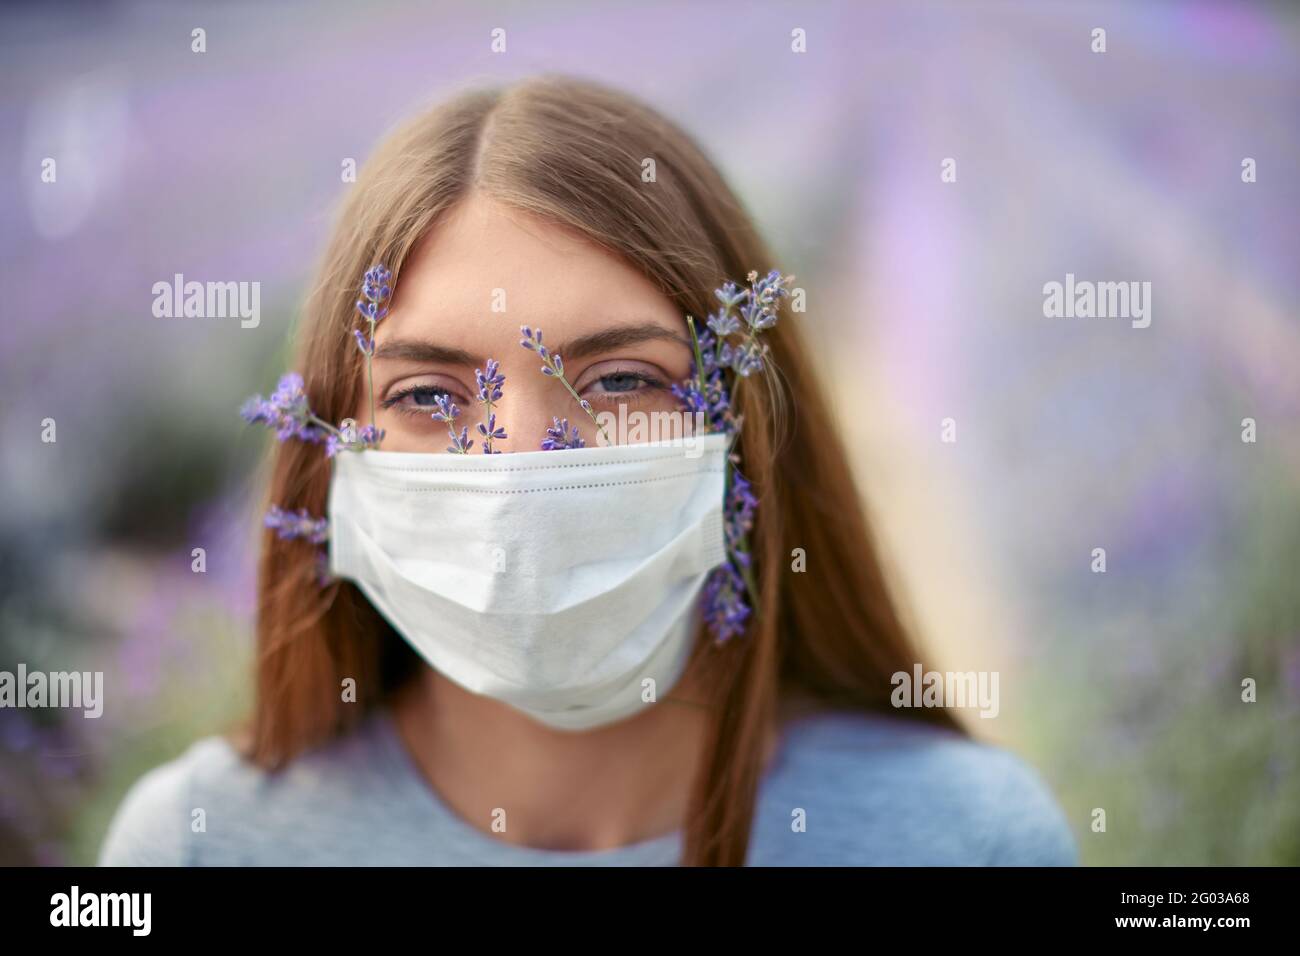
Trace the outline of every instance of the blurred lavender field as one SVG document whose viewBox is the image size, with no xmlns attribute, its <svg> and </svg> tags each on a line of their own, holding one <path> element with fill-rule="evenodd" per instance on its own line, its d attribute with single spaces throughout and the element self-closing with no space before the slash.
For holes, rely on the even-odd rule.
<svg viewBox="0 0 1300 956">
<path fill-rule="evenodd" d="M 687 127 L 721 166 L 808 297 L 807 324 L 907 603 L 938 668 L 1001 672 L 1002 713 L 973 729 L 1025 752 L 1061 797 L 1089 864 L 1300 864 L 1300 186 L 1300 17 L 1285 5 L 1076 3 L 716 4 L 384 4 L 102 4 L 6 6 L 1 12 L 5 323 L 1 323 L 0 670 L 104 670 L 107 701 L 99 721 L 69 711 L 0 709 L 0 864 L 89 862 L 127 784 L 197 736 L 218 730 L 248 706 L 261 435 L 235 414 L 247 394 L 267 391 L 286 364 L 291 328 L 341 194 L 341 162 L 363 161 L 385 130 L 423 105 L 467 86 L 555 70 L 595 77 L 641 96 Z M 261 320 L 154 318 L 152 285 L 180 273 L 188 279 L 261 282 Z M 1065 277 L 1152 283 L 1152 321 L 1045 318 L 1042 288 Z M 1107 53 L 1090 51 L 1092 28 L 1107 29 Z M 1258 682 L 1258 703 L 1241 703 L 1241 680 Z M 490 52 L 494 27 L 507 29 L 507 53 Z M 1258 442 L 1241 442 L 1242 419 L 1257 420 Z M 44 158 L 57 158 L 57 183 L 41 182 Z M 1258 182 L 1242 183 L 1242 158 L 1257 161 Z M 190 52 L 193 28 L 206 30 L 207 53 Z M 806 30 L 807 53 L 790 52 L 793 28 Z M 956 159 L 957 182 L 940 182 L 941 161 Z M 1088 829 L 1096 807 L 1107 810 L 1107 833 Z M 191 573 L 194 547 L 206 549 L 207 573 Z M 939 441 L 943 419 L 956 421 L 957 443 Z M 1107 573 L 1091 572 L 1096 547 L 1107 549 Z M 44 419 L 57 421 L 57 443 L 40 441 Z"/>
</svg>

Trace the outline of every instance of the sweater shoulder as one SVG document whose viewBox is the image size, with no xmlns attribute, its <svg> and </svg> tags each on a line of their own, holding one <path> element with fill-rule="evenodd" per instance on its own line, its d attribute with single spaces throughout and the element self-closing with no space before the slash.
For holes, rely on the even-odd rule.
<svg viewBox="0 0 1300 956">
<path fill-rule="evenodd" d="M 112 817 L 99 851 L 98 866 L 180 866 L 188 863 L 192 847 L 190 839 L 195 818 L 193 797 L 197 781 L 230 773 L 241 761 L 231 743 L 221 737 L 209 736 L 192 743 L 180 755 L 147 771 L 130 786 Z"/>
<path fill-rule="evenodd" d="M 248 761 L 226 737 L 210 736 L 195 741 L 181 755 L 146 772 L 129 788 L 113 817 L 100 849 L 99 865 L 233 865 L 315 859 L 332 831 L 346 829 L 355 816 L 354 809 L 375 801 L 373 769 L 376 761 L 371 720 L 352 730 L 298 755 L 283 768 L 270 770 Z"/>
<path fill-rule="evenodd" d="M 1077 845 L 1064 813 L 1040 773 L 1009 749 L 977 740 L 950 729 L 894 715 L 832 709 L 791 719 L 782 728 L 782 741 L 759 798 L 755 862 L 826 863 L 844 865 L 1076 865 Z"/>
</svg>

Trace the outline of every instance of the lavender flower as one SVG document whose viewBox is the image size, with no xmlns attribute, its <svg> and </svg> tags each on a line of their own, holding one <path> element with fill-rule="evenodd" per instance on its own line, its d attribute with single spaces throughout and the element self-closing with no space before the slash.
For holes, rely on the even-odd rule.
<svg viewBox="0 0 1300 956">
<path fill-rule="evenodd" d="M 370 417 L 372 425 L 377 422 L 373 379 L 372 362 L 376 347 L 375 342 L 376 325 L 389 313 L 388 301 L 391 295 L 391 272 L 383 264 L 376 264 L 362 276 L 362 298 L 356 302 L 356 309 L 368 323 L 368 335 L 358 328 L 354 333 L 358 346 L 366 357 L 366 372 L 370 398 Z"/>
<path fill-rule="evenodd" d="M 458 435 L 454 425 L 455 420 L 460 414 L 460 409 L 450 399 L 446 393 L 441 393 L 436 396 L 436 400 L 439 410 L 430 414 L 434 421 L 447 422 L 452 444 L 446 449 L 451 453 L 467 454 L 474 441 L 468 438 L 468 426 L 462 427 Z"/>
<path fill-rule="evenodd" d="M 541 370 L 544 375 L 558 379 L 583 410 L 595 422 L 607 444 L 613 444 L 604 426 L 597 418 L 589 402 L 581 398 L 565 376 L 561 355 L 550 353 L 543 343 L 543 332 L 539 329 L 535 332 L 528 326 L 521 327 L 522 338 L 520 344 L 523 348 L 536 352 L 543 361 Z"/>
<path fill-rule="evenodd" d="M 752 612 L 745 598 L 746 583 L 730 560 L 714 570 L 706 581 L 703 591 L 702 600 L 704 620 L 713 633 L 715 642 L 720 644 L 743 633 Z"/>
<path fill-rule="evenodd" d="M 377 264 L 363 275 L 362 290 L 363 298 L 357 301 L 356 306 L 359 313 L 370 323 L 373 338 L 373 326 L 387 316 L 389 310 L 386 304 L 391 294 L 391 272 L 381 264 Z"/>
<path fill-rule="evenodd" d="M 323 548 L 318 548 L 315 557 L 315 567 L 317 586 L 324 588 L 331 584 L 334 580 L 329 568 L 329 555 L 327 550 Z"/>
<path fill-rule="evenodd" d="M 729 560 L 712 571 L 706 582 L 702 599 L 704 617 L 719 644 L 743 632 L 751 613 L 747 596 L 753 592 L 751 579 L 752 557 L 748 549 L 748 534 L 752 527 L 757 501 L 752 492 L 752 485 L 733 466 L 729 471 L 730 486 L 724 509 L 724 537 Z"/>
<path fill-rule="evenodd" d="M 368 424 L 353 436 L 322 420 L 309 408 L 302 377 L 293 371 L 283 376 L 269 399 L 256 395 L 247 400 L 241 410 L 241 415 L 248 423 L 264 423 L 275 432 L 278 440 L 296 439 L 312 443 L 324 443 L 327 457 L 332 457 L 344 450 L 362 450 L 368 447 L 378 447 L 385 433 Z"/>
<path fill-rule="evenodd" d="M 476 428 L 483 439 L 483 450 L 485 454 L 500 454 L 490 446 L 493 441 L 507 438 L 508 436 L 504 430 L 496 425 L 496 417 L 494 413 L 488 415 L 487 424 L 479 423 Z"/>
<path fill-rule="evenodd" d="M 758 340 L 758 336 L 776 325 L 779 318 L 778 312 L 782 298 L 790 294 L 787 285 L 793 281 L 793 276 L 785 277 L 775 269 L 761 278 L 755 270 L 748 273 L 749 289 L 741 289 L 735 283 L 727 282 L 714 293 L 722 306 L 721 310 L 709 316 L 705 324 L 716 338 L 713 359 L 718 366 L 730 369 L 743 379 L 762 370 L 769 353 L 768 347 Z M 744 338 L 739 342 L 729 342 L 727 337 L 740 332 Z"/>
<path fill-rule="evenodd" d="M 486 365 L 486 370 L 476 370 L 476 381 L 478 388 L 478 398 L 481 403 L 488 404 L 499 401 L 502 396 L 502 387 L 506 379 L 499 371 L 499 364 L 496 360 L 488 358 Z"/>
<path fill-rule="evenodd" d="M 686 382 L 672 385 L 671 390 L 682 406 L 689 413 L 703 412 L 706 416 L 710 432 L 732 434 L 737 430 L 738 424 L 732 410 L 732 404 L 724 373 L 726 369 L 725 361 L 718 357 L 724 353 L 715 346 L 715 338 L 707 329 L 696 335 L 694 320 L 688 316 L 688 322 L 696 347 L 696 360 L 692 366 L 692 376 Z"/>
<path fill-rule="evenodd" d="M 290 372 L 283 375 L 269 399 L 257 395 L 249 398 L 239 412 L 246 422 L 265 424 L 275 432 L 278 440 L 296 439 L 312 443 L 321 443 L 333 428 L 315 416 L 308 405 L 302 376 L 295 372 Z"/>
<path fill-rule="evenodd" d="M 273 504 L 264 518 L 264 526 L 277 532 L 278 537 L 284 540 L 300 539 L 312 544 L 322 544 L 328 540 L 328 518 L 313 519 L 304 508 L 294 512 L 282 509 Z"/>
<path fill-rule="evenodd" d="M 736 552 L 742 551 L 747 536 L 753 525 L 753 519 L 758 503 L 752 491 L 752 485 L 734 466 L 730 472 L 731 485 L 727 502 L 727 522 L 724 529 L 729 550 Z M 740 563 L 749 565 L 747 552 Z"/>
<path fill-rule="evenodd" d="M 728 312 L 735 307 L 741 304 L 748 296 L 748 292 L 739 288 L 736 283 L 728 280 L 719 288 L 715 291 L 715 295 L 723 304 L 724 310 Z"/>
<path fill-rule="evenodd" d="M 756 271 L 748 273 L 748 290 L 728 280 L 713 293 L 722 308 L 708 317 L 704 328 L 697 331 L 694 319 L 687 316 L 696 355 L 688 381 L 672 386 L 672 392 L 687 413 L 704 412 L 711 431 L 735 436 L 740 429 L 740 417 L 735 410 L 735 388 L 729 385 L 726 373 L 731 372 L 736 388 L 742 380 L 764 369 L 770 352 L 758 336 L 777 325 L 779 305 L 794 277 L 773 270 L 760 278 Z M 724 509 L 724 534 L 728 559 L 708 576 L 702 598 L 703 615 L 719 644 L 743 632 L 751 614 L 749 600 L 754 591 L 748 539 L 758 504 L 751 485 L 729 460 L 727 493 Z"/>
<path fill-rule="evenodd" d="M 388 301 L 391 296 L 391 272 L 382 265 L 375 265 L 363 275 L 362 298 L 357 303 L 357 310 L 368 323 L 368 335 L 361 329 L 354 330 L 354 339 L 366 358 L 371 400 L 371 423 L 354 433 L 351 427 L 343 431 L 322 420 L 310 409 L 302 376 L 293 371 L 283 375 L 269 399 L 255 394 L 239 410 L 245 422 L 267 424 L 281 441 L 292 439 L 325 444 L 326 457 L 333 457 L 345 449 L 377 448 L 385 434 L 377 428 L 371 362 L 375 349 L 375 327 L 388 313 Z M 309 516 L 305 508 L 294 512 L 273 505 L 263 519 L 264 526 L 275 531 L 282 540 L 300 540 L 316 546 L 315 567 L 317 581 L 323 587 L 333 581 L 328 569 L 328 553 L 321 547 L 329 538 L 328 519 Z"/>
<path fill-rule="evenodd" d="M 571 427 L 566 419 L 552 417 L 554 425 L 546 430 L 547 438 L 541 443 L 541 450 L 550 451 L 585 447 L 585 443 L 581 437 L 576 426 Z"/>
<path fill-rule="evenodd" d="M 389 284 L 391 277 L 391 271 L 381 264 L 375 266 L 363 275 L 363 294 L 368 300 L 379 303 L 389 298 L 391 291 Z"/>
<path fill-rule="evenodd" d="M 740 320 L 728 309 L 718 313 L 711 314 L 707 321 L 708 328 L 719 337 L 724 337 L 740 330 Z"/>
<path fill-rule="evenodd" d="M 334 580 L 329 567 L 329 554 L 325 544 L 329 536 L 327 518 L 313 519 L 304 508 L 292 513 L 273 505 L 264 518 L 264 526 L 275 530 L 280 538 L 286 540 L 300 540 L 316 546 L 314 552 L 313 569 L 317 586 L 323 588 L 329 586 Z"/>
<path fill-rule="evenodd" d="M 483 405 L 487 423 L 478 423 L 477 430 L 483 438 L 483 453 L 488 454 L 498 453 L 492 447 L 492 441 L 504 439 L 508 437 L 504 429 L 497 427 L 495 415 L 492 411 L 492 405 L 502 397 L 502 387 L 505 381 L 505 376 L 499 372 L 499 363 L 492 359 L 487 359 L 486 370 L 475 370 L 478 389 L 478 401 Z"/>
<path fill-rule="evenodd" d="M 385 434 L 383 430 L 378 429 L 373 425 L 367 425 L 352 434 L 347 431 L 330 434 L 326 440 L 326 456 L 332 458 L 340 452 L 347 450 L 363 450 L 367 448 L 378 448 Z"/>
</svg>

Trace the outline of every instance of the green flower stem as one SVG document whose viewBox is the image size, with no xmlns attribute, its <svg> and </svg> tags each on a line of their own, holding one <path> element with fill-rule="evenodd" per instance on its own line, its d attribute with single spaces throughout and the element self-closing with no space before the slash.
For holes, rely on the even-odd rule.
<svg viewBox="0 0 1300 956">
<path fill-rule="evenodd" d="M 703 371 L 704 365 L 701 350 L 693 316 L 687 315 L 687 322 L 691 337 L 695 361 L 697 384 L 697 388 L 702 395 L 704 392 L 705 384 Z"/>
<path fill-rule="evenodd" d="M 334 426 L 317 417 L 314 413 L 308 412 L 307 417 L 308 424 L 309 423 L 325 429 L 336 436 L 342 437 L 341 431 Z"/>
<path fill-rule="evenodd" d="M 370 333 L 369 338 L 369 347 L 366 351 L 366 370 L 370 400 L 371 424 L 378 433 L 376 405 L 373 383 L 372 360 L 375 344 L 376 318 L 370 317 L 369 322 Z"/>
<path fill-rule="evenodd" d="M 490 428 L 492 411 L 492 402 L 490 398 L 491 391 L 489 386 L 485 391 L 485 395 L 489 396 L 481 403 L 484 407 L 484 428 Z M 484 454 L 492 454 L 492 444 L 491 431 L 483 438 Z"/>
<path fill-rule="evenodd" d="M 568 381 L 565 375 L 555 364 L 554 357 L 549 354 L 543 359 L 547 366 L 551 369 L 553 376 L 561 382 L 573 398 L 592 420 L 596 425 L 605 440 L 606 444 L 613 444 L 607 432 L 587 403 L 581 398 L 573 387 Z"/>
</svg>

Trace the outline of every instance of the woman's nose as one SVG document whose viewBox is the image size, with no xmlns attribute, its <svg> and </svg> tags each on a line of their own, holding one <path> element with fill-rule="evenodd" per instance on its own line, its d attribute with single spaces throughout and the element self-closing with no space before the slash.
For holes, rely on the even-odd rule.
<svg viewBox="0 0 1300 956">
<path fill-rule="evenodd" d="M 567 418 L 571 427 L 576 425 L 587 444 L 594 444 L 594 424 L 559 381 L 545 377 L 538 371 L 535 377 L 540 381 L 523 383 L 508 382 L 501 400 L 492 406 L 497 426 L 506 432 L 507 438 L 493 441 L 493 449 L 502 453 L 540 450 L 556 418 Z"/>
</svg>

